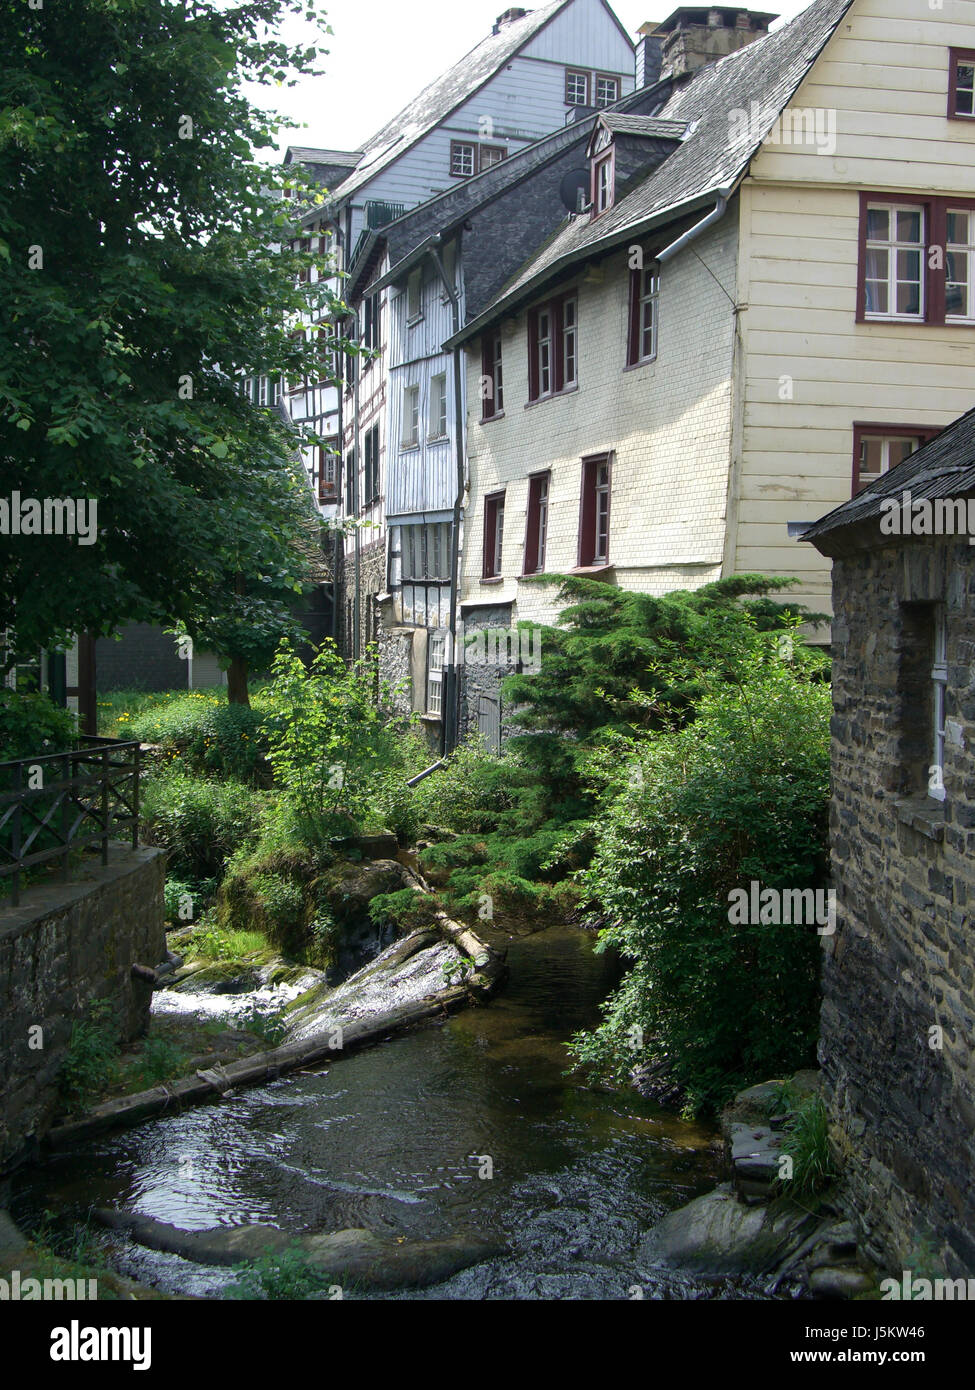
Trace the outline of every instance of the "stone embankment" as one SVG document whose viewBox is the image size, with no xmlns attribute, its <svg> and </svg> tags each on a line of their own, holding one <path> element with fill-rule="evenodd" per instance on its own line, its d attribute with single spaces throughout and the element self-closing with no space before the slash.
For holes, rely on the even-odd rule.
<svg viewBox="0 0 975 1390">
<path fill-rule="evenodd" d="M 780 1165 L 788 1117 L 779 1103 L 785 1083 L 773 1080 L 740 1093 L 721 1119 L 731 1180 L 665 1217 L 642 1241 L 641 1256 L 648 1262 L 703 1275 L 750 1277 L 768 1293 L 829 1299 L 867 1297 L 876 1291 L 876 1275 L 858 1250 L 855 1229 L 844 1213 L 835 1186 L 817 1195 L 794 1199 L 788 1195 L 788 1183 L 780 1180 Z M 809 1095 L 818 1089 L 818 1073 L 802 1072 L 791 1079 L 793 1093 Z"/>
</svg>

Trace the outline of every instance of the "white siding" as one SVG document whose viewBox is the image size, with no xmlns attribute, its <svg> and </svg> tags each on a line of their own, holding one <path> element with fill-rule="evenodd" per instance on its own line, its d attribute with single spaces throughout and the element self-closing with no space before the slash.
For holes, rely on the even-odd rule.
<svg viewBox="0 0 975 1390">
<path fill-rule="evenodd" d="M 577 65 L 584 53 L 587 67 L 606 73 L 626 73 L 632 81 L 635 64 L 633 49 L 601 0 L 576 0 L 575 4 L 560 13 L 529 42 L 523 51 L 524 56 L 572 66 Z"/>
<path fill-rule="evenodd" d="M 888 190 L 975 195 L 975 124 L 947 120 L 948 48 L 975 48 L 975 6 L 955 4 L 921 14 L 912 0 L 858 0 L 792 102 L 793 108 L 819 108 L 835 114 L 836 153 L 783 144 L 766 146 L 754 162 L 742 195 L 740 303 L 746 366 L 742 404 L 743 448 L 737 528 L 730 541 L 736 570 L 799 575 L 804 583 L 795 595 L 817 611 L 830 611 L 829 564 L 812 546 L 788 539 L 786 522 L 815 519 L 852 495 L 853 422 L 943 426 L 971 407 L 975 394 L 975 327 L 855 322 L 860 191 Z M 780 399 L 780 380 L 793 381 L 793 399 Z"/>
<path fill-rule="evenodd" d="M 726 294 L 734 287 L 736 224 L 731 216 L 662 270 L 657 360 L 625 371 L 629 275 L 625 252 L 602 261 L 598 278 L 579 278 L 579 390 L 528 405 L 526 315 L 503 329 L 504 416 L 481 425 L 476 395 L 480 366 L 472 348 L 468 366 L 468 441 L 471 494 L 467 512 L 462 597 L 465 603 L 515 603 L 517 618 L 550 623 L 556 616 L 555 587 L 522 582 L 529 474 L 551 469 L 547 572 L 564 572 L 577 566 L 582 457 L 609 450 L 613 452 L 609 558 L 615 569 L 610 579 L 624 588 L 658 593 L 702 584 L 720 576 L 723 553 L 730 450 L 734 314 Z M 505 489 L 503 584 L 485 583 L 481 577 L 484 495 Z"/>
</svg>

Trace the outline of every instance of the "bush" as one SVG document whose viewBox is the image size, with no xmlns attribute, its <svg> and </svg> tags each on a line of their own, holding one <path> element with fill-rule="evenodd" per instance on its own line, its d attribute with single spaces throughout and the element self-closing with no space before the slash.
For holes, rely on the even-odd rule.
<svg viewBox="0 0 975 1390">
<path fill-rule="evenodd" d="M 116 737 L 129 737 L 160 746 L 168 761 L 180 760 L 184 772 L 253 781 L 259 766 L 267 751 L 267 740 L 259 701 L 253 707 L 228 704 L 225 693 L 192 691 L 166 695 L 146 704 L 132 716 L 124 709 L 116 718 Z"/>
<path fill-rule="evenodd" d="M 299 843 L 274 848 L 262 842 L 248 855 L 238 856 L 230 867 L 220 890 L 217 913 L 221 933 L 257 931 L 284 953 L 312 964 L 328 964 L 332 942 L 327 916 L 323 916 L 325 890 L 322 875 L 332 862 L 329 856 Z"/>
<path fill-rule="evenodd" d="M 120 1043 L 118 1024 L 112 1004 L 107 1001 L 98 1001 L 90 1006 L 87 1018 L 74 1022 L 67 1055 L 59 1074 L 59 1083 L 62 1100 L 69 1113 L 80 1113 L 117 1078 Z"/>
<path fill-rule="evenodd" d="M 285 642 L 272 663 L 272 681 L 266 692 L 269 757 L 277 781 L 291 805 L 305 843 L 321 848 L 348 835 L 356 826 L 370 822 L 376 779 L 388 768 L 402 765 L 397 748 L 398 727 L 386 721 L 382 708 L 390 692 L 380 690 L 380 702 L 376 702 L 377 664 L 372 648 L 364 660 L 348 668 L 330 641 L 323 645 L 308 668 Z"/>
<path fill-rule="evenodd" d="M 457 832 L 478 834 L 495 830 L 502 814 L 515 806 L 515 787 L 525 782 L 513 761 L 487 753 L 478 734 L 474 734 L 453 753 L 446 768 L 429 776 L 414 789 L 417 817 L 435 827 L 445 827 Z"/>
<path fill-rule="evenodd" d="M 235 782 L 217 782 L 198 779 L 172 770 L 146 778 L 142 791 L 142 817 L 146 842 L 166 849 L 169 855 L 169 867 L 175 878 L 194 885 L 220 877 L 226 863 L 235 852 L 257 840 L 270 796 Z"/>
<path fill-rule="evenodd" d="M 72 713 L 55 705 L 44 695 L 35 693 L 25 694 L 0 687 L 0 761 L 14 760 L 66 751 L 73 747 L 76 739 L 76 723 Z"/>
<path fill-rule="evenodd" d="M 829 691 L 786 663 L 767 664 L 742 685 L 721 688 L 701 701 L 693 725 L 631 746 L 634 781 L 610 804 L 591 868 L 580 877 L 610 925 L 600 933 L 600 949 L 614 945 L 632 965 L 621 986 L 605 1006 L 606 1019 L 595 1032 L 575 1037 L 575 1057 L 620 1080 L 637 1062 L 666 1060 L 692 1111 L 715 1110 L 732 1093 L 758 1080 L 813 1064 L 817 1034 L 820 940 L 814 925 L 733 925 L 729 920 L 729 891 L 756 880 L 771 888 L 821 888 L 828 879 Z"/>
</svg>

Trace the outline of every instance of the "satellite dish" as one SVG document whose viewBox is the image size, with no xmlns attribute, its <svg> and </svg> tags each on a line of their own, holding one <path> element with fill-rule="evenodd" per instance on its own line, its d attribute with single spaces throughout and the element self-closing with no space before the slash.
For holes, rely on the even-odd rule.
<svg viewBox="0 0 975 1390">
<path fill-rule="evenodd" d="M 563 204 L 571 214 L 578 213 L 588 201 L 590 189 L 590 174 L 588 168 L 581 168 L 567 172 L 561 181 L 560 188 L 560 197 Z"/>
</svg>

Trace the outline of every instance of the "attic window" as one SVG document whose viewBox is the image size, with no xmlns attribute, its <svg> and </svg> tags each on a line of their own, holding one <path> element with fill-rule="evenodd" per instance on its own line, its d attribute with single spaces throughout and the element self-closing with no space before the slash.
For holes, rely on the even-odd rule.
<svg viewBox="0 0 975 1390">
<path fill-rule="evenodd" d="M 596 74 L 595 81 L 595 106 L 600 107 L 606 107 L 619 100 L 620 90 L 619 77 L 600 74 Z"/>
<path fill-rule="evenodd" d="M 569 69 L 566 72 L 566 104 L 572 106 L 590 106 L 590 76 L 588 72 Z"/>
<path fill-rule="evenodd" d="M 495 166 L 507 158 L 508 151 L 506 146 L 478 144 L 471 142 L 451 141 L 450 172 L 453 177 L 467 178 Z"/>
<path fill-rule="evenodd" d="M 953 119 L 975 120 L 975 50 L 950 49 L 948 118 Z"/>
<path fill-rule="evenodd" d="M 592 196 L 593 218 L 613 207 L 615 191 L 615 151 L 611 148 L 607 153 L 594 162 Z"/>
</svg>

